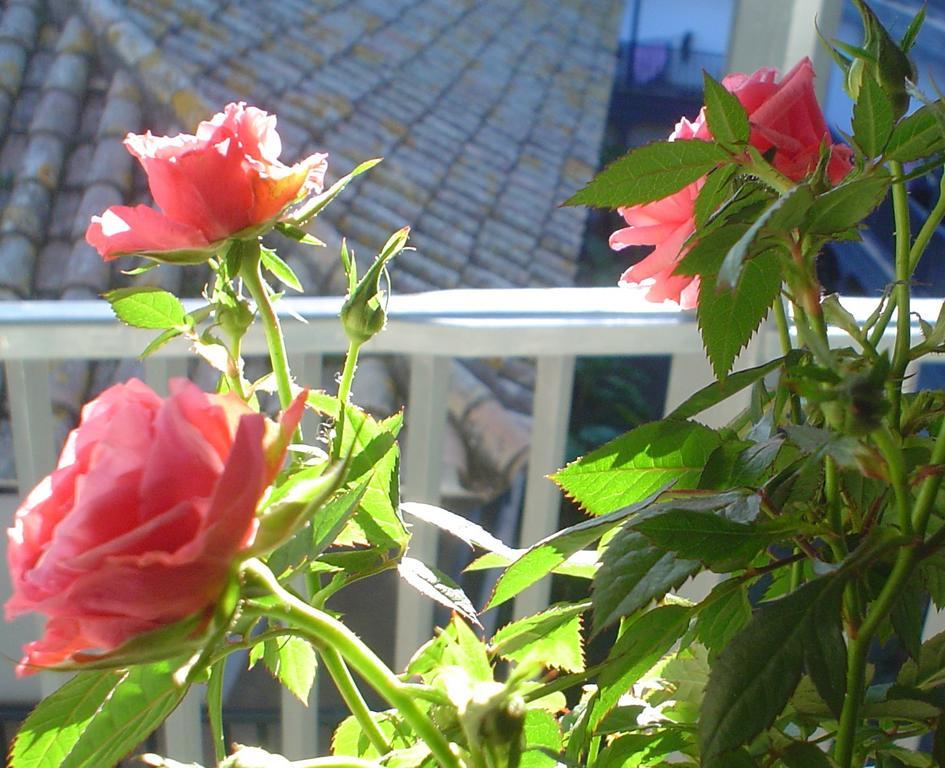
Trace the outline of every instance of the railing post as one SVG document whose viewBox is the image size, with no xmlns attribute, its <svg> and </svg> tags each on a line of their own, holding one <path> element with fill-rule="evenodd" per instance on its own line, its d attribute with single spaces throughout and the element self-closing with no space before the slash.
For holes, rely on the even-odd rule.
<svg viewBox="0 0 945 768">
<path fill-rule="evenodd" d="M 22 500 L 55 466 L 56 451 L 49 379 L 49 366 L 46 360 L 35 361 L 7 360 L 5 366 L 14 449 L 14 458 L 19 495 Z M 46 696 L 55 691 L 63 680 L 50 673 L 43 673 L 39 677 L 41 695 Z M 42 620 L 37 618 L 37 627 L 42 634 Z"/>
<path fill-rule="evenodd" d="M 157 393 L 162 396 L 169 395 L 168 383 L 171 378 L 186 378 L 188 374 L 188 360 L 184 357 L 170 357 L 172 358 L 150 356 L 144 359 L 143 364 L 145 382 Z"/>
<path fill-rule="evenodd" d="M 545 476 L 561 467 L 564 458 L 574 378 L 575 358 L 571 356 L 538 357 L 533 407 L 532 430 L 527 471 L 526 487 L 519 541 L 522 547 L 530 546 L 551 533 L 557 528 L 562 493 Z M 528 616 L 548 606 L 552 579 L 545 578 L 515 598 L 514 618 Z"/>
<path fill-rule="evenodd" d="M 410 378 L 407 411 L 407 433 L 404 452 L 402 494 L 404 500 L 438 504 L 440 500 L 441 465 L 447 414 L 447 398 L 452 358 L 419 354 L 410 356 Z M 398 582 L 394 659 L 396 669 L 402 669 L 422 643 L 429 639 L 433 625 L 433 603 L 402 582 Z M 429 564 L 436 564 L 438 537 L 432 526 L 422 525 L 413 528 L 409 555 Z"/>
</svg>

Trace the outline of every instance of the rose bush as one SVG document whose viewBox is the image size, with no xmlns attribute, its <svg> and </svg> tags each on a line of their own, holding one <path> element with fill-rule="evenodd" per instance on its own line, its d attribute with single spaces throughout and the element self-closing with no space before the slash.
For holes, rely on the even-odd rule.
<svg viewBox="0 0 945 768">
<path fill-rule="evenodd" d="M 738 73 L 729 75 L 722 80 L 722 85 L 736 96 L 748 114 L 751 128 L 749 143 L 761 153 L 770 153 L 773 167 L 792 181 L 799 181 L 816 169 L 822 145 L 828 148 L 827 178 L 835 185 L 851 170 L 852 151 L 846 145 L 833 143 L 817 100 L 813 85 L 814 73 L 810 59 L 804 58 L 779 81 L 777 69 L 763 68 L 749 75 Z M 686 254 L 685 243 L 695 230 L 694 213 L 695 202 L 704 180 L 699 180 L 667 198 L 650 203 L 620 208 L 620 212 L 628 226 L 613 233 L 609 243 L 616 251 L 631 245 L 654 245 L 654 249 L 648 256 L 625 271 L 619 280 L 623 284 L 649 284 L 648 299 L 657 302 L 671 299 L 687 310 L 698 304 L 698 278 L 672 274 L 676 264 Z M 670 136 L 670 140 L 713 140 L 702 108 L 694 122 L 683 118 Z"/>
<path fill-rule="evenodd" d="M 16 514 L 14 527 L 9 530 L 8 562 L 15 592 L 5 605 L 8 620 L 32 610 L 49 616 L 43 638 L 28 644 L 17 671 L 21 674 L 69 661 L 85 650 L 110 651 L 133 637 L 201 612 L 211 611 L 233 571 L 235 559 L 254 541 L 257 503 L 281 467 L 290 437 L 301 419 L 303 400 L 299 397 L 275 425 L 234 396 L 206 394 L 185 379 L 171 382 L 171 395 L 164 400 L 138 380 L 112 386 L 84 407 L 80 424 L 68 437 L 57 468 L 31 492 Z"/>
<path fill-rule="evenodd" d="M 243 103 L 230 103 L 225 110 L 199 125 L 195 135 L 181 134 L 175 137 L 128 134 L 124 145 L 140 161 L 148 177 L 150 191 L 160 211 L 148 206 L 112 206 L 100 216 L 93 216 L 85 238 L 108 261 L 127 254 L 141 254 L 160 261 L 179 263 L 201 263 L 227 239 L 234 236 L 253 237 L 268 229 L 288 206 L 308 193 L 321 193 L 327 162 L 326 154 L 317 153 L 289 167 L 278 160 L 282 149 L 275 116 Z"/>
</svg>

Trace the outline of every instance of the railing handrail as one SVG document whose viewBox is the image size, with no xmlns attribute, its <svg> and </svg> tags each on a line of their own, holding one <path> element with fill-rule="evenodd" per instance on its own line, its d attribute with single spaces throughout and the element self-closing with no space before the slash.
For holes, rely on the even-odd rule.
<svg viewBox="0 0 945 768">
<path fill-rule="evenodd" d="M 646 301 L 639 290 L 622 288 L 449 290 L 395 296 L 390 299 L 388 329 L 370 342 L 366 352 L 443 355 L 448 357 L 574 355 L 646 354 L 689 349 L 698 343 L 694 312 Z M 0 302 L 0 360 L 106 359 L 137 354 L 157 332 L 120 325 L 105 300 Z M 341 353 L 348 346 L 337 317 L 343 300 L 339 297 L 285 297 L 277 303 L 289 348 L 301 353 Z M 917 299 L 912 302 L 914 337 L 922 334 L 916 315 L 929 319 L 937 316 L 942 299 Z M 842 303 L 859 320 L 865 319 L 874 309 L 879 298 L 843 296 Z M 245 349 L 251 355 L 266 351 L 262 332 L 256 327 L 246 338 Z M 157 351 L 158 358 L 186 355 L 185 347 L 171 344 Z M 629 350 L 626 330 L 633 328 L 652 331 L 643 337 L 636 335 Z M 190 310 L 202 304 L 198 299 L 184 302 Z M 463 344 L 457 345 L 456 333 L 462 334 Z"/>
</svg>

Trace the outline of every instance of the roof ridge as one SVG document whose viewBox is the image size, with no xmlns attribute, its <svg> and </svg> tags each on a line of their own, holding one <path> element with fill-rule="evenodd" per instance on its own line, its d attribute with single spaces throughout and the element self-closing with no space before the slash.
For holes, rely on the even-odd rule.
<svg viewBox="0 0 945 768">
<path fill-rule="evenodd" d="M 0 269 L 0 287 L 24 296 L 29 293 L 32 280 L 32 268 L 43 240 L 51 213 L 53 196 L 62 176 L 67 148 L 79 126 L 79 103 L 88 86 L 90 57 L 95 53 L 91 33 L 79 16 L 72 16 L 59 35 L 55 49 L 55 56 L 47 72 L 41 88 L 41 96 L 28 130 L 29 142 L 19 164 L 11 195 L 0 219 L 0 249 L 4 254 Z"/>
<path fill-rule="evenodd" d="M 159 46 L 114 0 L 80 0 L 78 7 L 97 37 L 135 77 L 142 90 L 157 104 L 170 110 L 183 126 L 194 126 L 217 110 L 211 106 L 187 74 L 163 55 Z"/>
</svg>

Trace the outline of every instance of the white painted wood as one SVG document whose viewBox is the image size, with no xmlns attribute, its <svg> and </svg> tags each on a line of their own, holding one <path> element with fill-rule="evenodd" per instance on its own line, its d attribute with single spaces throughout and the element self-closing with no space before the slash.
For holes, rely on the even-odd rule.
<svg viewBox="0 0 945 768">
<path fill-rule="evenodd" d="M 143 361 L 145 382 L 157 393 L 162 396 L 167 396 L 169 392 L 168 383 L 172 378 L 186 378 L 188 359 L 184 357 L 156 357 L 150 356 Z"/>
<path fill-rule="evenodd" d="M 538 357 L 533 408 L 532 431 L 519 543 L 520 547 L 529 547 L 557 529 L 561 497 L 560 490 L 545 476 L 561 467 L 564 458 L 572 395 L 575 363 L 574 356 Z M 514 618 L 521 618 L 539 611 L 548 606 L 552 580 L 547 577 L 516 597 L 514 608 Z"/>
<path fill-rule="evenodd" d="M 446 423 L 447 401 L 451 362 L 448 358 L 429 355 L 412 355 L 410 362 L 410 380 L 406 419 L 409 426 L 404 445 L 402 497 L 405 501 L 418 501 L 437 505 L 440 500 L 441 461 Z M 401 581 L 398 585 L 394 649 L 395 669 L 402 669 L 419 646 L 431 638 L 434 604 Z M 427 524 L 413 527 L 409 555 L 428 564 L 436 564 L 438 537 L 435 529 Z"/>
<path fill-rule="evenodd" d="M 164 755 L 182 762 L 195 762 L 203 765 L 202 708 L 205 690 L 202 685 L 192 688 L 174 711 L 166 720 L 163 726 Z"/>
</svg>

